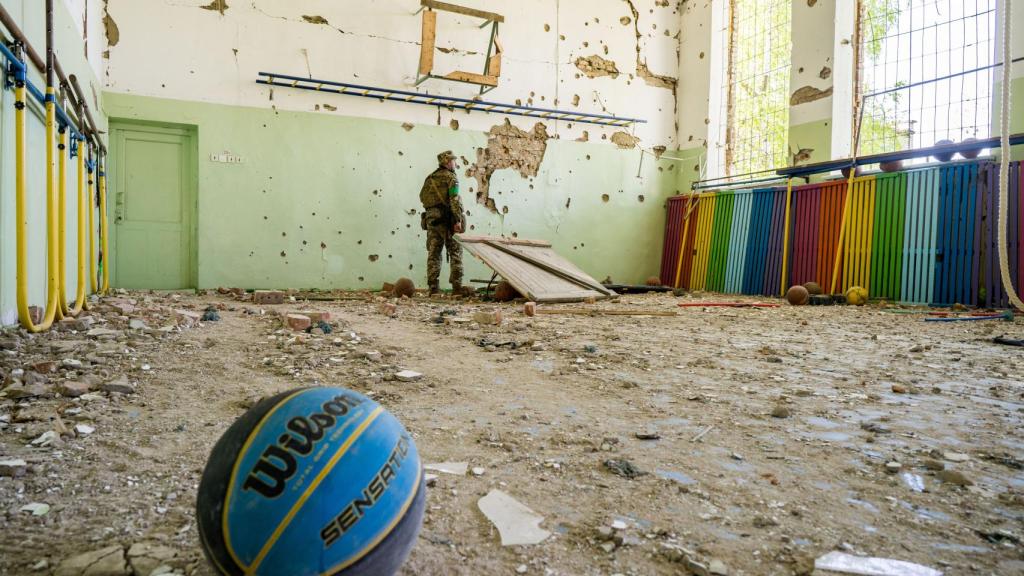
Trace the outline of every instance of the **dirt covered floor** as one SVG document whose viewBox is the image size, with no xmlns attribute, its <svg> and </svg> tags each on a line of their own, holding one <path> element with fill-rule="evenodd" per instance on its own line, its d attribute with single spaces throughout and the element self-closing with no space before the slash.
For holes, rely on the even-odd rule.
<svg viewBox="0 0 1024 576">
<path fill-rule="evenodd" d="M 200 551 L 194 515 L 195 493 L 207 454 L 224 430 L 259 398 L 299 386 L 336 384 L 369 394 L 400 418 L 413 435 L 425 463 L 468 462 L 467 475 L 439 474 L 430 489 L 426 521 L 404 574 L 499 575 L 811 574 L 814 559 L 831 551 L 912 561 L 952 574 L 1024 574 L 1024 411 L 1024 349 L 993 344 L 996 335 L 1024 338 L 1024 323 L 925 323 L 923 314 L 900 314 L 882 307 L 676 308 L 714 296 L 633 295 L 589 308 L 678 311 L 678 317 L 522 315 L 521 305 L 503 305 L 505 321 L 499 328 L 470 322 L 475 312 L 495 307 L 477 302 L 398 301 L 393 318 L 374 296 L 262 307 L 224 295 L 123 294 L 104 300 L 91 317 L 32 338 L 16 332 L 0 333 L 0 574 L 212 574 Z M 505 547 L 476 502 L 493 489 L 501 489 L 537 513 L 552 536 L 536 546 Z M 329 310 L 333 331 L 326 335 L 295 334 L 281 326 L 278 311 Z M 401 370 L 420 372 L 423 379 L 407 383 L 393 378 Z"/>
</svg>

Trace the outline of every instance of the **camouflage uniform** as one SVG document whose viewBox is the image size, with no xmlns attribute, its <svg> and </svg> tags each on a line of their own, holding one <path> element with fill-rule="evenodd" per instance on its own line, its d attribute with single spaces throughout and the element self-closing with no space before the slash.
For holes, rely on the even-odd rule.
<svg viewBox="0 0 1024 576">
<path fill-rule="evenodd" d="M 439 279 L 442 263 L 441 256 L 442 250 L 447 250 L 451 270 L 450 281 L 454 291 L 460 291 L 463 273 L 461 245 L 454 239 L 454 228 L 457 223 L 465 230 L 465 217 L 459 193 L 459 184 L 456 174 L 446 166 L 455 156 L 449 151 L 438 155 L 440 167 L 427 177 L 421 191 L 420 197 L 426 211 L 423 217 L 427 234 L 428 269 L 428 284 L 432 292 L 439 288 Z"/>
</svg>

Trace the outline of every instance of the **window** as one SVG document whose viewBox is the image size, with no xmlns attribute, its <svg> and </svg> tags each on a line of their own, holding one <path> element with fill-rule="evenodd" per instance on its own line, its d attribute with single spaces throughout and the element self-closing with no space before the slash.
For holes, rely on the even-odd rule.
<svg viewBox="0 0 1024 576">
<path fill-rule="evenodd" d="M 723 165 L 727 176 L 744 174 L 786 166 L 789 123 L 789 97 L 791 61 L 791 0 L 729 0 L 725 22 L 728 27 L 728 70 L 725 79 L 722 117 L 724 134 L 718 139 L 725 143 Z"/>
<path fill-rule="evenodd" d="M 864 99 L 863 110 L 855 109 L 854 130 L 862 113 L 859 156 L 927 147 L 943 140 L 962 141 L 968 138 L 986 139 L 991 133 L 993 76 L 997 69 L 977 70 L 995 63 L 996 0 L 859 0 L 857 92 Z"/>
</svg>

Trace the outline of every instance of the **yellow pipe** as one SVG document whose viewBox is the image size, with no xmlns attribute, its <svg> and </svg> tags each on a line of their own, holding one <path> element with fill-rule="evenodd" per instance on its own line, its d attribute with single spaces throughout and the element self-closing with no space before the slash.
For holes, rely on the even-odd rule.
<svg viewBox="0 0 1024 576">
<path fill-rule="evenodd" d="M 111 263 L 110 258 L 108 238 L 107 198 L 105 167 L 105 159 L 101 154 L 99 158 L 98 169 L 98 175 L 100 199 L 101 245 L 101 249 L 103 269 L 103 275 L 100 293 L 105 294 L 109 292 L 110 286 L 109 280 L 110 268 Z"/>
<path fill-rule="evenodd" d="M 56 314 L 56 321 L 69 315 L 70 309 L 67 304 L 66 267 L 66 221 L 67 167 L 66 163 L 67 143 L 67 129 L 61 129 L 57 131 L 59 135 L 58 152 L 58 217 L 57 222 L 58 242 L 57 246 L 58 254 L 57 262 L 58 270 L 58 306 Z"/>
<path fill-rule="evenodd" d="M 791 216 L 792 178 L 789 178 L 787 182 L 787 190 L 786 201 L 783 236 L 784 245 L 783 246 L 783 257 L 781 273 L 781 288 L 780 295 L 785 297 L 787 290 L 787 276 L 789 248 L 789 240 Z"/>
<path fill-rule="evenodd" d="M 836 253 L 830 287 L 830 294 L 835 294 L 838 277 L 838 273 L 844 250 L 844 244 L 846 236 L 847 219 L 849 214 L 853 191 L 854 180 L 856 176 L 856 168 L 851 166 L 848 182 L 848 186 L 841 223 L 839 239 L 836 249 Z"/>
<path fill-rule="evenodd" d="M 89 169 L 88 189 L 88 223 L 89 245 L 89 261 L 88 265 L 90 293 L 95 293 L 98 291 L 96 270 L 96 252 L 95 219 L 96 201 L 93 176 L 93 167 Z"/>
<path fill-rule="evenodd" d="M 55 139 L 55 104 L 53 87 L 47 87 L 46 114 L 47 226 L 47 304 L 41 324 L 34 324 L 28 302 L 27 269 L 27 236 L 26 191 L 25 109 L 26 103 L 24 82 L 18 81 L 15 88 L 16 108 L 15 116 L 16 144 L 16 292 L 19 321 L 26 330 L 33 333 L 41 332 L 52 326 L 58 307 L 58 268 L 55 189 L 53 176 Z"/>
<path fill-rule="evenodd" d="M 78 224 L 77 229 L 78 233 L 77 244 L 77 289 L 74 307 L 70 311 L 70 315 L 76 316 L 86 309 L 86 280 L 85 276 L 86 270 L 85 253 L 85 212 L 87 207 L 85 197 L 85 171 L 84 150 L 81 143 L 78 148 L 78 177 L 77 181 L 78 187 L 78 209 L 77 216 Z"/>
</svg>

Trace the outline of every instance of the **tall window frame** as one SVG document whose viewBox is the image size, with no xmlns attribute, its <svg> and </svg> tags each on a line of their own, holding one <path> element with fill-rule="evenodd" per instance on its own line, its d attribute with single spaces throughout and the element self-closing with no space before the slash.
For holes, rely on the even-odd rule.
<svg viewBox="0 0 1024 576">
<path fill-rule="evenodd" d="M 725 54 L 726 72 L 723 79 L 718 141 L 720 145 L 719 165 L 723 176 L 736 176 L 772 170 L 787 165 L 790 104 L 790 85 L 792 65 L 792 0 L 727 0 L 723 4 L 726 41 Z"/>
<path fill-rule="evenodd" d="M 997 28 L 998 0 L 856 0 L 853 128 L 850 140 L 860 156 L 931 146 L 943 140 L 958 142 L 971 138 L 982 139 L 992 135 L 995 75 Z M 861 125 L 858 143 L 857 125 Z"/>
</svg>

